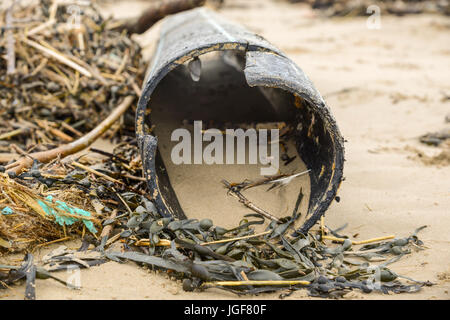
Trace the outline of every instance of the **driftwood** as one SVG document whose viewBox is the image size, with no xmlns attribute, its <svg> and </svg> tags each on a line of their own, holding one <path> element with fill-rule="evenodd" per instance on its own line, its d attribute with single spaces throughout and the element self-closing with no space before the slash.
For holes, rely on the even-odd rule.
<svg viewBox="0 0 450 320">
<path fill-rule="evenodd" d="M 198 7 L 203 6 L 206 0 L 166 0 L 152 3 L 144 12 L 139 18 L 126 21 L 124 25 L 120 26 L 119 29 L 125 29 L 128 33 L 132 34 L 133 33 L 142 34 L 158 21 L 168 15 L 173 14 Z"/>
</svg>

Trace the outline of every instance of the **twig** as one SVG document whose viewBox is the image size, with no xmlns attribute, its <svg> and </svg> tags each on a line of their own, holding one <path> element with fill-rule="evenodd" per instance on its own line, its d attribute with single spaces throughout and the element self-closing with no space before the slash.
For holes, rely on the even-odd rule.
<svg viewBox="0 0 450 320">
<path fill-rule="evenodd" d="M 133 245 L 136 246 L 144 246 L 148 247 L 150 244 L 151 243 L 149 239 L 140 239 Z M 171 241 L 167 239 L 160 239 L 158 243 L 155 244 L 155 246 L 171 246 Z"/>
<path fill-rule="evenodd" d="M 205 282 L 201 285 L 204 286 L 237 286 L 252 285 L 256 286 L 261 285 L 299 285 L 297 284 L 305 285 L 309 285 L 310 283 L 309 281 L 295 280 L 250 280 L 246 281 L 225 281 Z"/>
<path fill-rule="evenodd" d="M 5 163 L 9 162 L 18 158 L 20 156 L 16 153 L 0 153 L 0 163 Z"/>
<path fill-rule="evenodd" d="M 57 137 L 66 142 L 72 142 L 74 139 L 70 136 L 66 134 L 60 130 L 56 128 L 48 128 L 48 131 L 53 135 Z M 37 122 L 38 124 L 40 123 L 38 122 Z"/>
<path fill-rule="evenodd" d="M 109 239 L 107 241 L 105 245 L 106 246 L 108 246 L 116 241 L 120 238 L 121 234 L 122 233 L 118 233 Z"/>
<path fill-rule="evenodd" d="M 32 251 L 34 251 L 38 248 L 52 244 L 65 241 L 71 239 L 70 237 L 65 237 L 58 239 L 44 243 L 36 245 L 33 249 Z"/>
<path fill-rule="evenodd" d="M 117 70 L 116 70 L 114 74 L 115 76 L 119 76 L 123 71 L 129 58 L 129 49 L 126 49 L 120 65 Z"/>
<path fill-rule="evenodd" d="M 387 236 L 369 239 L 368 240 L 356 241 L 352 241 L 352 245 L 358 245 L 365 244 L 382 241 L 387 240 L 393 239 L 396 237 L 393 235 L 389 235 L 391 236 Z M 339 242 L 343 242 L 347 239 L 345 238 L 339 238 L 331 236 L 323 236 L 322 239 L 325 239 Z"/>
<path fill-rule="evenodd" d="M 323 240 L 324 235 L 325 237 L 324 222 L 324 216 L 321 216 L 320 223 L 321 236 Z"/>
<path fill-rule="evenodd" d="M 121 174 L 122 177 L 133 180 L 144 182 L 146 182 L 146 179 L 144 177 L 140 177 L 134 176 L 127 174 Z"/>
<path fill-rule="evenodd" d="M 26 33 L 27 36 L 31 36 L 41 32 L 42 31 L 49 27 L 53 25 L 56 21 L 55 19 L 49 19 L 49 20 L 41 24 L 30 30 Z"/>
<path fill-rule="evenodd" d="M 15 144 L 13 143 L 11 143 L 10 146 L 10 148 L 17 152 L 19 154 L 23 156 L 25 156 L 31 159 L 31 160 L 35 160 L 34 159 L 33 157 L 29 155 L 29 153 L 23 150 Z"/>
<path fill-rule="evenodd" d="M 90 148 L 89 151 L 103 155 L 111 158 L 112 160 L 116 160 L 124 164 L 130 162 L 112 153 L 102 150 L 95 148 Z"/>
<path fill-rule="evenodd" d="M 82 136 L 82 133 L 79 131 L 75 129 L 71 126 L 65 122 L 61 122 L 61 126 L 66 129 L 70 131 L 76 135 L 80 137 Z"/>
<path fill-rule="evenodd" d="M 240 191 L 259 186 L 269 184 L 275 184 L 270 188 L 280 185 L 285 185 L 290 183 L 294 178 L 307 174 L 311 170 L 307 170 L 293 175 L 282 174 L 268 177 L 254 181 L 249 181 L 247 180 L 243 182 L 239 183 L 231 183 L 230 185 L 236 189 Z"/>
<path fill-rule="evenodd" d="M 105 226 L 102 231 L 100 235 L 100 239 L 103 239 L 105 236 L 108 240 L 110 234 L 113 229 L 113 224 L 108 224 L 110 225 Z M 118 210 L 116 209 L 115 208 L 108 218 L 109 219 L 115 219 L 117 216 Z"/>
<path fill-rule="evenodd" d="M 20 128 L 15 130 L 14 130 L 0 135 L 0 140 L 2 140 L 7 139 L 19 134 L 23 133 L 24 132 L 28 130 L 25 128 Z"/>
<path fill-rule="evenodd" d="M 92 76 L 105 86 L 109 85 L 107 80 L 101 75 L 101 73 L 95 65 L 90 65 L 83 60 L 70 53 L 66 54 L 70 57 L 70 59 L 79 65 L 82 66 L 92 74 Z"/>
<path fill-rule="evenodd" d="M 125 201 L 120 195 L 113 187 L 112 189 L 120 200 L 124 205 L 129 213 L 130 215 L 130 217 L 133 213 L 133 211 L 131 209 Z"/>
<path fill-rule="evenodd" d="M 81 55 L 84 55 L 85 50 L 84 37 L 82 32 L 80 31 L 82 30 L 77 30 L 76 32 L 77 36 L 77 40 L 79 45 Z"/>
<path fill-rule="evenodd" d="M 84 136 L 71 143 L 63 145 L 57 148 L 45 151 L 30 154 L 30 156 L 42 163 L 46 163 L 51 161 L 59 156 L 62 158 L 80 151 L 88 147 L 110 128 L 112 124 L 116 122 L 125 112 L 130 106 L 134 100 L 134 96 L 127 96 L 117 108 L 104 120 L 94 129 Z M 33 160 L 27 157 L 26 158 L 22 158 L 7 166 L 6 169 L 10 172 L 20 173 L 23 169 L 28 168 L 33 164 Z"/>
<path fill-rule="evenodd" d="M 281 223 L 281 221 L 276 217 L 262 209 L 258 207 L 250 201 L 241 193 L 237 190 L 236 190 L 232 187 L 231 187 L 230 183 L 225 180 L 221 180 L 229 190 L 230 193 L 235 197 L 242 203 L 247 207 L 260 214 L 269 219 L 278 222 L 276 223 Z"/>
<path fill-rule="evenodd" d="M 33 71 L 30 75 L 30 77 L 32 77 L 39 73 L 46 65 L 48 61 L 48 58 L 44 58 L 40 63 Z"/>
<path fill-rule="evenodd" d="M 393 235 L 389 235 L 391 236 L 387 236 L 376 238 L 366 240 L 358 241 L 352 241 L 352 244 L 357 245 L 365 244 L 382 241 L 387 240 L 393 239 L 396 237 Z"/>
<path fill-rule="evenodd" d="M 126 72 L 123 74 L 125 78 L 129 81 L 133 89 L 138 96 L 140 96 L 142 95 L 142 91 L 138 85 L 137 85 L 135 80 L 134 77 L 131 76 Z"/>
<path fill-rule="evenodd" d="M 84 170 L 88 172 L 98 176 L 115 183 L 121 184 L 124 183 L 111 177 L 96 170 L 79 163 L 75 161 L 74 160 L 71 164 L 74 166 Z"/>
<path fill-rule="evenodd" d="M 21 40 L 28 45 L 36 49 L 41 51 L 54 58 L 60 62 L 76 70 L 87 77 L 91 78 L 92 74 L 88 70 L 69 59 L 55 49 L 51 50 L 45 47 L 34 41 L 24 38 Z"/>
<path fill-rule="evenodd" d="M 245 281 L 249 281 L 248 277 L 247 276 L 243 270 L 241 270 L 240 274 L 244 280 Z"/>
</svg>

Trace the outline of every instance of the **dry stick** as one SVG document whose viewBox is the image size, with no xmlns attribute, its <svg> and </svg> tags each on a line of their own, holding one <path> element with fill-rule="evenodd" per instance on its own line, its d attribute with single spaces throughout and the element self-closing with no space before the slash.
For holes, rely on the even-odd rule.
<svg viewBox="0 0 450 320">
<path fill-rule="evenodd" d="M 82 32 L 79 28 L 76 32 L 77 34 L 77 38 L 81 54 L 84 55 L 85 50 L 84 37 Z"/>
<path fill-rule="evenodd" d="M 243 270 L 240 272 L 240 274 L 245 281 L 249 281 L 248 277 L 247 276 Z"/>
<path fill-rule="evenodd" d="M 73 165 L 84 170 L 100 177 L 102 177 L 110 181 L 115 183 L 120 184 L 126 188 L 136 193 L 138 193 L 146 197 L 146 193 L 138 190 L 130 186 L 119 180 L 117 180 L 109 176 L 89 167 L 83 165 L 73 160 L 72 165 Z M 129 212 L 132 213 L 131 209 L 128 206 L 117 192 L 114 190 L 119 198 L 126 207 Z M 146 181 L 144 177 L 142 181 Z"/>
<path fill-rule="evenodd" d="M 48 61 L 48 58 L 44 58 L 40 63 L 33 71 L 30 75 L 30 77 L 32 77 L 39 73 L 46 65 Z"/>
<path fill-rule="evenodd" d="M 70 136 L 66 134 L 60 130 L 56 128 L 49 128 L 50 133 L 51 133 L 55 136 L 65 141 L 66 142 L 72 142 L 74 139 Z"/>
<path fill-rule="evenodd" d="M 120 195 L 115 189 L 116 188 L 112 188 L 112 189 L 117 196 L 124 205 L 129 213 L 130 215 L 130 217 L 133 213 L 129 206 L 128 205 Z"/>
<path fill-rule="evenodd" d="M 69 53 L 68 55 L 72 61 L 83 67 L 91 73 L 94 78 L 98 80 L 102 84 L 105 86 L 109 85 L 108 84 L 108 81 L 103 77 L 98 69 L 94 66 L 92 66 L 87 63 L 81 59 Z"/>
<path fill-rule="evenodd" d="M 62 121 L 61 126 L 64 128 L 70 131 L 76 135 L 80 137 L 83 135 L 81 132 L 75 129 L 71 126 L 65 122 L 63 122 Z"/>
<path fill-rule="evenodd" d="M 96 153 L 109 157 L 113 160 L 117 160 L 123 164 L 130 162 L 112 153 L 102 150 L 95 148 L 90 148 L 89 150 L 92 152 Z"/>
<path fill-rule="evenodd" d="M 105 245 L 105 247 L 108 246 L 116 241 L 120 238 L 121 234 L 122 233 L 119 233 L 117 234 L 112 237 L 108 239 Z"/>
<path fill-rule="evenodd" d="M 51 50 L 45 47 L 34 41 L 25 38 L 21 40 L 28 45 L 36 49 L 41 51 L 54 58 L 60 62 L 70 67 L 84 75 L 90 78 L 92 77 L 92 74 L 88 70 L 81 66 L 77 64 L 63 55 L 63 54 L 55 50 Z"/>
<path fill-rule="evenodd" d="M 74 161 L 70 164 L 72 165 L 79 168 L 84 170 L 88 172 L 98 176 L 115 183 L 122 184 L 124 183 L 111 177 L 96 170 L 79 163 L 75 161 Z"/>
<path fill-rule="evenodd" d="M 126 49 L 120 65 L 114 74 L 115 76 L 119 76 L 123 71 L 129 58 L 129 49 Z"/>
<path fill-rule="evenodd" d="M 100 239 L 102 239 L 105 237 L 109 238 L 109 236 L 113 229 L 113 224 L 108 224 L 110 225 L 105 226 L 102 231 L 100 235 Z M 110 215 L 108 218 L 109 219 L 115 219 L 117 215 L 118 211 L 116 208 Z"/>
<path fill-rule="evenodd" d="M 39 244 L 34 247 L 32 251 L 34 251 L 38 248 L 52 244 L 65 241 L 71 239 L 70 237 L 65 237 L 58 239 L 44 243 Z"/>
<path fill-rule="evenodd" d="M 311 170 L 307 170 L 296 174 L 286 175 L 288 174 L 282 174 L 265 178 L 252 182 L 246 183 L 245 181 L 242 183 L 237 184 L 233 184 L 231 185 L 237 187 L 242 191 L 243 191 L 247 189 L 263 185 L 274 183 L 289 184 L 292 179 L 303 175 L 309 172 Z"/>
<path fill-rule="evenodd" d="M 109 157 L 114 161 L 117 161 L 121 163 L 121 165 L 125 167 L 126 169 L 131 171 L 131 167 L 127 164 L 130 162 L 120 157 L 109 152 L 104 151 L 99 149 L 94 148 L 90 148 L 90 151 L 93 152 Z M 123 174 L 122 176 L 124 176 Z M 145 182 L 145 179 L 144 180 Z"/>
<path fill-rule="evenodd" d="M 246 281 L 224 281 L 206 282 L 201 285 L 204 286 L 233 286 L 254 285 L 299 285 L 297 284 L 305 285 L 309 285 L 310 283 L 309 281 L 295 280 L 250 280 Z"/>
<path fill-rule="evenodd" d="M 352 245 L 358 245 L 365 244 L 382 241 L 387 240 L 393 239 L 396 237 L 393 235 L 389 235 L 391 236 L 387 236 L 370 239 L 359 241 L 352 241 Z M 345 238 L 339 238 L 331 236 L 323 236 L 322 238 L 324 239 L 336 241 L 341 242 L 343 242 L 347 239 Z"/>
<path fill-rule="evenodd" d="M 14 136 L 22 133 L 28 130 L 29 129 L 24 128 L 20 128 L 15 130 L 14 130 L 0 135 L 0 140 L 2 140 L 10 138 Z"/>
<path fill-rule="evenodd" d="M 26 33 L 27 36 L 31 36 L 41 32 L 42 31 L 51 26 L 54 24 L 55 24 L 56 20 L 54 19 L 49 19 L 49 20 L 32 29 Z"/>
<path fill-rule="evenodd" d="M 366 240 L 358 241 L 352 241 L 352 244 L 357 245 L 365 244 L 382 241 L 387 240 L 393 239 L 396 237 L 393 235 L 389 235 L 391 236 L 387 236 L 376 238 Z"/>
<path fill-rule="evenodd" d="M 42 163 L 46 163 L 51 161 L 59 156 L 62 158 L 80 151 L 88 147 L 110 128 L 112 124 L 116 122 L 125 112 L 130 106 L 134 100 L 134 96 L 127 96 L 117 108 L 104 120 L 95 128 L 87 134 L 79 139 L 68 144 L 65 144 L 57 148 L 46 151 L 38 152 L 30 154 L 30 156 Z M 19 160 L 7 166 L 6 169 L 10 172 L 14 172 L 18 175 L 22 170 L 31 166 L 33 162 L 32 158 L 27 157 Z"/>
<path fill-rule="evenodd" d="M 320 222 L 321 236 L 323 240 L 324 235 L 325 237 L 324 224 L 324 216 L 321 216 Z"/>
<path fill-rule="evenodd" d="M 140 177 L 134 176 L 127 174 L 121 174 L 122 177 L 127 178 L 133 180 L 144 182 L 148 181 L 143 177 Z"/>
<path fill-rule="evenodd" d="M 278 218 L 274 216 L 262 209 L 258 207 L 246 198 L 240 193 L 234 193 L 232 192 L 239 200 L 242 203 L 247 207 L 264 216 L 269 219 L 274 221 L 278 223 L 282 223 L 281 222 Z"/>
<path fill-rule="evenodd" d="M 227 181 L 223 180 L 223 183 L 228 187 L 229 191 L 234 197 L 238 198 L 239 202 L 243 203 L 245 206 L 260 214 L 269 219 L 278 222 L 276 223 L 281 223 L 281 221 L 276 217 L 258 207 L 247 199 L 244 195 L 238 191 L 232 189 Z"/>
<path fill-rule="evenodd" d="M 15 153 L 0 153 L 0 163 L 7 163 L 19 157 L 19 154 Z"/>
<path fill-rule="evenodd" d="M 142 91 L 138 85 L 136 83 L 135 79 L 126 72 L 123 74 L 127 80 L 129 80 L 130 83 L 133 89 L 138 96 L 140 96 L 142 95 Z"/>
<path fill-rule="evenodd" d="M 32 160 L 34 160 L 34 158 L 30 156 L 28 152 L 26 152 L 16 145 L 17 144 L 11 143 L 10 146 L 10 148 L 17 152 L 19 154 L 23 156 L 29 157 Z"/>
<path fill-rule="evenodd" d="M 387 240 L 393 239 L 395 238 L 394 234 L 389 236 L 380 237 L 359 241 L 352 241 L 352 245 L 357 245 L 366 244 Z M 320 221 L 321 227 L 321 239 L 323 240 L 328 239 L 326 240 L 331 240 L 339 242 L 343 242 L 347 239 L 345 238 L 340 238 L 332 236 L 328 236 L 324 235 L 325 224 L 324 221 L 324 217 L 322 216 Z"/>
<path fill-rule="evenodd" d="M 151 242 L 150 241 L 149 239 L 140 239 L 133 245 L 138 246 L 149 246 Z M 171 246 L 171 241 L 166 239 L 160 239 L 158 243 L 155 244 L 155 246 Z M 176 244 L 177 248 L 179 245 Z"/>
</svg>

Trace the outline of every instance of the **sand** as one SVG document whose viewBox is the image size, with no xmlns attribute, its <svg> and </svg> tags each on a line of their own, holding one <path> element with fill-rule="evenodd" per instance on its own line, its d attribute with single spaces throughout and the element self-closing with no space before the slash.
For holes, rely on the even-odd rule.
<svg viewBox="0 0 450 320">
<path fill-rule="evenodd" d="M 381 15 L 381 30 L 366 29 L 366 18 L 321 19 L 303 4 L 291 5 L 283 1 L 261 0 L 255 1 L 227 0 L 227 4 L 221 11 L 224 16 L 245 25 L 266 38 L 285 52 L 304 70 L 327 101 L 346 140 L 345 180 L 339 192 L 340 202 L 334 202 L 326 214 L 326 225 L 334 229 L 348 222 L 345 234 L 354 235 L 356 240 L 387 235 L 406 236 L 419 226 L 428 225 L 419 235 L 428 248 L 423 252 L 414 252 L 392 266 L 397 273 L 421 280 L 429 280 L 437 284 L 414 294 L 390 295 L 350 293 L 345 299 L 449 299 L 450 282 L 450 211 L 450 170 L 446 163 L 422 162 L 418 153 L 431 157 L 440 154 L 443 149 L 425 146 L 417 141 L 420 135 L 445 128 L 444 118 L 449 112 L 450 101 L 441 98 L 450 93 L 450 19 L 441 16 L 421 15 L 400 18 Z M 212 289 L 202 293 L 183 293 L 180 283 L 168 279 L 167 275 L 151 273 L 131 263 L 120 264 L 111 262 L 81 272 L 82 289 L 76 292 L 50 280 L 37 280 L 37 299 L 238 299 L 235 295 Z M 2 299 L 23 299 L 24 289 L 22 285 L 0 293 Z M 115 7 L 107 2 L 104 12 L 114 12 L 118 16 L 132 15 L 123 5 Z M 242 218 L 241 211 L 227 211 L 227 221 L 236 224 Z M 312 299 L 303 291 L 298 291 L 288 299 Z M 278 294 L 265 294 L 249 299 L 278 299 Z M 126 7 L 137 9 L 142 7 L 143 2 L 127 1 Z M 152 37 L 151 32 L 139 40 L 148 45 Z M 221 203 L 232 201 L 220 190 Z M 67 245 L 75 248 L 77 243 L 72 242 Z M 41 255 L 52 248 L 42 249 Z M 182 188 L 182 180 L 177 186 Z"/>
<path fill-rule="evenodd" d="M 204 157 L 200 159 L 203 164 L 193 164 L 195 156 L 191 156 L 190 164 L 175 164 L 172 158 L 172 150 L 182 142 L 170 140 L 175 129 L 189 130 L 190 138 L 186 139 L 191 146 L 188 154 L 192 154 L 195 147 L 194 132 L 193 120 L 200 121 L 203 129 L 213 128 L 228 129 L 241 128 L 255 130 L 255 140 L 259 139 L 256 130 L 262 127 L 270 129 L 286 123 L 273 121 L 280 119 L 258 88 L 249 88 L 246 84 L 243 74 L 224 64 L 219 54 L 202 56 L 202 77 L 195 85 L 188 73 L 182 67 L 162 81 L 153 95 L 149 106 L 152 110 L 151 123 L 155 125 L 153 133 L 158 137 L 159 149 L 171 182 L 186 217 L 199 219 L 210 218 L 218 225 L 231 229 L 237 225 L 236 219 L 230 219 L 231 214 L 235 217 L 240 217 L 253 212 L 228 194 L 222 180 L 237 184 L 246 180 L 258 181 L 263 178 L 261 170 L 269 167 L 256 157 L 256 163 L 251 164 L 249 154 L 250 142 L 245 142 L 245 164 L 237 164 L 238 142 L 233 143 L 234 164 L 226 164 L 229 156 L 226 151 L 227 146 L 227 135 L 220 135 L 223 156 L 216 159 L 223 163 L 206 164 Z M 298 227 L 305 221 L 309 198 L 310 183 L 306 166 L 297 153 L 293 139 L 288 139 L 285 144 L 289 157 L 296 157 L 286 166 L 280 158 L 284 152 L 280 147 L 277 155 L 278 161 L 273 164 L 279 167 L 282 173 L 289 174 L 306 172 L 285 186 L 266 193 L 269 186 L 259 186 L 245 191 L 245 196 L 264 210 L 280 218 L 292 215 L 300 189 L 304 195 L 299 211 L 304 213 L 298 221 Z M 227 91 L 220 91 L 212 97 L 207 93 L 214 88 L 210 83 L 217 83 L 227 87 Z M 272 147 L 269 139 L 265 145 L 270 154 Z M 201 150 L 205 150 L 210 142 L 203 143 Z M 188 83 L 187 89 L 182 87 L 182 83 Z M 180 101 L 185 101 L 184 105 L 180 109 Z M 253 146 L 256 150 L 261 146 Z M 279 147 L 277 142 L 274 146 Z"/>
</svg>

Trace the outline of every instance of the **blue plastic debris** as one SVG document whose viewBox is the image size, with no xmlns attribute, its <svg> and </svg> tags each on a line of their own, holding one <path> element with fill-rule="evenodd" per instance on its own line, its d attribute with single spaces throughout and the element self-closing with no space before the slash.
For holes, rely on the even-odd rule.
<svg viewBox="0 0 450 320">
<path fill-rule="evenodd" d="M 4 215 L 10 215 L 14 213 L 14 212 L 10 207 L 6 207 L 2 209 L 1 212 Z"/>
<path fill-rule="evenodd" d="M 89 231 L 93 233 L 98 233 L 92 221 L 87 220 L 82 218 L 84 216 L 91 217 L 90 212 L 74 207 L 69 206 L 64 202 L 59 200 L 55 201 L 55 207 L 71 215 L 78 215 L 79 218 L 60 215 L 57 211 L 50 207 L 44 202 L 38 199 L 38 203 L 47 215 L 51 215 L 55 217 L 55 222 L 62 226 L 67 225 L 71 225 L 80 220 L 81 219 Z M 47 203 L 52 203 L 53 197 L 50 195 L 45 199 Z"/>
</svg>

